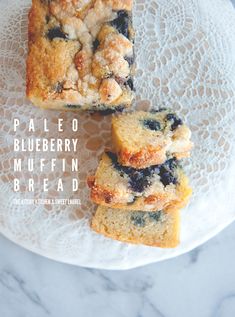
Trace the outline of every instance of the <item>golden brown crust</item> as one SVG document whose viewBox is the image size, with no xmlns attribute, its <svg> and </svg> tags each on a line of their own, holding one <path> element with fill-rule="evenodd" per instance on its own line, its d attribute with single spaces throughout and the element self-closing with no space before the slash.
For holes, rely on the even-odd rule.
<svg viewBox="0 0 235 317">
<path fill-rule="evenodd" d="M 126 10 L 131 11 L 133 4 L 133 0 L 103 0 L 107 3 L 111 5 L 114 10 Z"/>
<path fill-rule="evenodd" d="M 175 199 L 169 201 L 169 197 L 167 193 L 163 194 L 164 193 L 157 193 L 154 195 L 150 195 L 146 197 L 135 197 L 133 202 L 129 203 L 121 203 L 116 201 L 120 199 L 120 197 L 117 192 L 102 187 L 97 185 L 90 186 L 91 190 L 90 199 L 97 204 L 104 206 L 115 208 L 132 210 L 139 211 L 137 210 L 150 211 L 154 211 L 164 209 L 171 211 L 176 210 L 180 208 L 184 208 L 188 203 L 190 197 L 192 193 L 192 189 L 190 187 L 182 186 L 178 189 L 177 193 L 178 197 Z"/>
<path fill-rule="evenodd" d="M 119 33 L 118 29 L 108 24 L 117 17 L 117 10 L 130 10 L 132 5 L 131 1 L 111 1 L 97 0 L 91 1 L 75 0 L 71 2 L 60 0 L 47 1 L 33 0 L 29 15 L 29 25 L 28 29 L 29 47 L 27 62 L 26 94 L 31 101 L 38 106 L 44 108 L 72 110 L 101 110 L 129 107 L 133 98 L 133 93 L 130 87 L 124 83 L 131 77 L 132 65 L 128 65 L 124 57 L 133 55 L 133 38 L 128 38 Z M 102 28 L 106 29 L 105 37 Z"/>
<path fill-rule="evenodd" d="M 165 159 L 165 150 L 161 148 L 154 148 L 150 145 L 146 147 L 135 153 L 130 152 L 128 149 L 124 148 L 117 152 L 119 159 L 120 163 L 125 166 L 130 166 L 138 169 L 145 168 L 152 165 L 161 164 Z"/>
<path fill-rule="evenodd" d="M 44 18 L 48 12 L 48 10 L 46 6 L 42 5 L 43 4 L 39 1 L 37 1 L 33 0 L 31 9 L 29 10 L 28 19 L 28 33 L 29 47 L 32 41 L 33 43 L 39 35 L 43 33 L 43 31 L 45 23 L 45 18 Z"/>
<path fill-rule="evenodd" d="M 64 80 L 64 77 L 73 61 L 74 56 L 77 51 L 79 43 L 75 42 L 55 41 L 51 43 L 44 38 L 39 38 L 36 42 L 31 45 L 30 53 L 27 60 L 27 94 L 30 98 L 32 93 L 34 97 L 41 97 L 43 101 L 43 99 L 55 99 L 62 95 L 60 92 L 56 92 L 56 85 Z"/>
<path fill-rule="evenodd" d="M 111 205 L 116 195 L 115 192 L 111 192 L 110 190 L 103 188 L 100 186 L 94 184 L 91 188 L 92 188 L 91 195 L 91 199 L 98 204 Z"/>
<path fill-rule="evenodd" d="M 112 165 L 112 163 L 106 154 L 104 154 L 96 173 L 94 176 L 88 178 L 88 185 L 91 190 L 90 196 L 92 201 L 100 205 L 115 208 L 134 210 L 153 211 L 164 209 L 169 210 L 176 210 L 185 207 L 187 204 L 191 195 L 192 191 L 188 183 L 188 179 L 181 169 L 178 172 L 178 185 L 171 185 L 164 188 L 158 180 L 154 181 L 153 185 L 142 193 L 137 194 L 130 189 L 128 185 L 128 181 L 125 181 L 125 178 L 121 177 Z"/>
</svg>

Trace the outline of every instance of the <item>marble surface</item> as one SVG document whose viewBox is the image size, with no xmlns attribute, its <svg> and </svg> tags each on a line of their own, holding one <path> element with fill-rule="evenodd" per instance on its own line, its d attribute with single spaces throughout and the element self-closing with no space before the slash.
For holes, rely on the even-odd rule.
<svg viewBox="0 0 235 317">
<path fill-rule="evenodd" d="M 111 271 L 86 269 L 55 262 L 29 252 L 0 236 L 0 317 L 44 317 L 48 316 L 63 317 L 67 316 L 72 317 L 168 317 L 230 317 L 235 316 L 235 222 L 210 241 L 189 253 L 173 259 L 136 269 L 125 271 Z"/>
</svg>

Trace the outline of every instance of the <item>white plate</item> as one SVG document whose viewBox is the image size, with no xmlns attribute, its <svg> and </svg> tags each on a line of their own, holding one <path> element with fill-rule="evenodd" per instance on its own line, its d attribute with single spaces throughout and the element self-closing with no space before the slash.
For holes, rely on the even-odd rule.
<svg viewBox="0 0 235 317">
<path fill-rule="evenodd" d="M 124 244 L 107 239 L 92 232 L 89 227 L 89 221 L 95 207 L 88 200 L 88 191 L 85 180 L 87 175 L 94 171 L 103 148 L 110 142 L 110 117 L 102 118 L 85 114 L 65 113 L 41 110 L 32 106 L 25 98 L 25 65 L 27 29 L 27 12 L 31 2 L 18 0 L 3 1 L 0 4 L 2 15 L 0 23 L 0 56 L 1 122 L 0 140 L 1 144 L 0 179 L 0 197 L 1 201 L 0 220 L 0 232 L 15 242 L 35 252 L 60 261 L 88 267 L 112 269 L 126 269 L 176 256 L 192 249 L 210 238 L 234 220 L 235 216 L 235 168 L 234 153 L 235 131 L 234 127 L 235 113 L 234 95 L 235 87 L 235 13 L 229 1 L 211 0 L 135 1 L 134 22 L 136 29 L 136 56 L 137 62 L 136 87 L 138 94 L 136 104 L 137 109 L 163 105 L 179 112 L 191 126 L 195 145 L 190 162 L 187 162 L 187 171 L 191 179 L 194 195 L 189 207 L 182 212 L 182 227 L 181 244 L 177 249 L 169 250 Z M 32 137 L 79 137 L 79 148 L 76 154 L 81 166 L 79 175 L 80 181 L 79 192 L 71 195 L 70 184 L 71 178 L 77 176 L 71 173 L 50 172 L 48 164 L 41 174 L 36 166 L 34 173 L 22 172 L 17 174 L 13 172 L 13 160 L 17 155 L 13 150 L 13 138 L 29 136 L 26 129 L 29 118 L 35 118 L 37 129 Z M 63 198 L 80 198 L 83 206 L 68 206 L 14 205 L 14 199 L 58 197 Z M 22 185 L 31 176 L 39 183 L 44 176 L 50 179 L 48 194 L 41 192 L 41 186 L 36 185 L 34 196 L 22 191 L 21 194 L 13 192 L 13 177 L 19 177 Z M 64 119 L 66 126 L 65 131 L 59 135 L 56 131 L 56 121 L 59 117 Z M 63 177 L 65 189 L 59 196 L 55 190 L 57 177 Z M 71 132 L 70 122 L 75 116 L 80 122 L 78 135 Z M 22 124 L 21 129 L 13 133 L 13 117 L 19 118 Z M 42 132 L 43 118 L 47 118 L 51 129 L 49 133 Z M 38 153 L 33 156 L 37 160 L 46 154 Z M 47 153 L 48 160 L 56 156 L 52 153 Z M 61 155 L 69 160 L 70 153 Z M 26 153 L 21 153 L 22 159 L 27 157 Z"/>
</svg>

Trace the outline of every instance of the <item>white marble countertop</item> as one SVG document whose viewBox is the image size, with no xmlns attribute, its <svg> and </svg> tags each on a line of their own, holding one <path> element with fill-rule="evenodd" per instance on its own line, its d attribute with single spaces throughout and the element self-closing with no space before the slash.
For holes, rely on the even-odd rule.
<svg viewBox="0 0 235 317">
<path fill-rule="evenodd" d="M 0 317 L 44 317 L 48 316 L 63 317 L 152 317 L 235 317 L 235 222 L 217 236 L 205 244 L 189 253 L 174 259 L 127 271 L 112 271 L 85 269 L 55 262 L 29 252 L 0 236 Z"/>
</svg>

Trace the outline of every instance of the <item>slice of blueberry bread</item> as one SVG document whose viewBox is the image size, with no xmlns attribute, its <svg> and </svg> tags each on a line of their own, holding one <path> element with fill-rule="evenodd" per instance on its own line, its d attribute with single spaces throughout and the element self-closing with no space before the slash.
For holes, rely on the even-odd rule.
<svg viewBox="0 0 235 317">
<path fill-rule="evenodd" d="M 115 150 L 118 155 L 118 159 L 121 164 L 125 166 L 131 166 L 137 168 L 144 168 L 151 165 L 162 164 L 168 157 L 175 157 L 178 159 L 189 156 L 192 147 L 192 143 L 190 140 L 191 134 L 190 130 L 174 112 L 164 109 L 159 109 L 161 110 L 148 112 L 140 111 L 113 116 L 112 121 L 112 138 Z"/>
<path fill-rule="evenodd" d="M 95 203 L 116 208 L 122 208 L 132 210 L 139 210 L 148 211 L 164 209 L 178 209 L 186 205 L 191 194 L 191 189 L 188 184 L 188 179 L 184 173 L 178 161 L 174 158 L 167 160 L 164 164 L 152 166 L 144 169 L 136 169 L 129 167 L 124 167 L 118 163 L 116 154 L 106 151 L 103 155 L 95 175 L 88 178 L 88 184 L 91 189 L 91 198 Z"/>
<path fill-rule="evenodd" d="M 133 38 L 134 34 L 131 21 L 132 0 L 75 0 L 71 1 L 57 0 L 33 0 L 31 9 L 29 13 L 29 46 L 27 62 L 27 96 L 34 104 L 40 107 L 54 109 L 103 111 L 105 113 L 111 113 L 116 110 L 121 110 L 130 106 L 133 98 L 133 82 L 132 78 L 133 68 Z"/>
<path fill-rule="evenodd" d="M 170 212 L 160 211 L 147 212 L 139 211 L 132 211 L 120 209 L 114 209 L 107 207 L 99 206 L 95 214 L 92 219 L 91 228 L 98 233 L 119 241 L 137 244 L 141 244 L 164 248 L 175 248 L 179 243 L 180 219 L 180 212 L 176 210 Z"/>
</svg>

